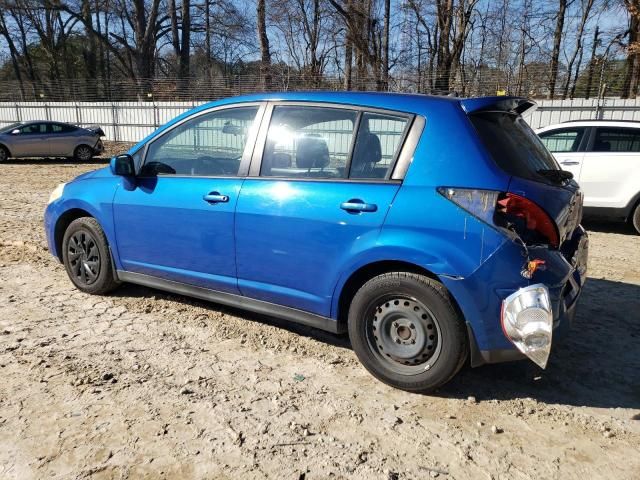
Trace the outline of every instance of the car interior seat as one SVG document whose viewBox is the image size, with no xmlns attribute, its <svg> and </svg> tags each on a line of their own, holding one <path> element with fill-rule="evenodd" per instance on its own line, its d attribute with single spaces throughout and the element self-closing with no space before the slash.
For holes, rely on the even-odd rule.
<svg viewBox="0 0 640 480">
<path fill-rule="evenodd" d="M 352 160 L 350 176 L 354 178 L 383 178 L 386 174 L 386 168 L 376 168 L 375 166 L 382 160 L 381 143 L 379 137 L 375 134 L 369 131 L 368 125 L 363 127 L 358 136 Z"/>
<path fill-rule="evenodd" d="M 307 169 L 307 176 L 324 176 L 323 169 L 330 164 L 330 159 L 328 147 L 326 141 L 320 136 L 316 134 L 307 134 L 297 139 L 296 152 L 296 166 L 299 168 Z M 312 169 L 321 169 L 313 173 Z"/>
</svg>

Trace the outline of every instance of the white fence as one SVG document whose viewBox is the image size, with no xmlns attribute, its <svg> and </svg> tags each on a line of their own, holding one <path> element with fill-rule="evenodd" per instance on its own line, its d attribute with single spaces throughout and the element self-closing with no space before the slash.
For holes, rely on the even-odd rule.
<svg viewBox="0 0 640 480">
<path fill-rule="evenodd" d="M 53 120 L 86 126 L 91 125 L 99 125 L 104 129 L 107 140 L 132 142 L 136 142 L 181 113 L 200 104 L 189 102 L 62 102 L 49 103 L 43 102 L 2 102 L 0 106 L 0 127 L 17 121 L 40 120 Z M 534 128 L 576 119 L 616 119 L 640 121 L 640 103 L 635 99 L 604 98 L 604 99 L 546 100 L 538 101 L 539 108 L 526 118 Z"/>
</svg>

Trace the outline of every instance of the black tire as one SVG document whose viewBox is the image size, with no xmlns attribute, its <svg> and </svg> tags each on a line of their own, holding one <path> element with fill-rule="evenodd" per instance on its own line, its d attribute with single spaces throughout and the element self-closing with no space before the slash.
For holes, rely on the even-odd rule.
<svg viewBox="0 0 640 480">
<path fill-rule="evenodd" d="M 89 161 L 93 158 L 94 154 L 93 148 L 88 145 L 79 145 L 74 151 L 74 159 L 81 162 L 85 162 Z"/>
<path fill-rule="evenodd" d="M 631 222 L 637 233 L 640 234 L 640 204 L 636 205 L 635 209 L 631 218 Z"/>
<path fill-rule="evenodd" d="M 62 245 L 63 262 L 68 275 L 75 286 L 81 291 L 92 294 L 103 295 L 115 289 L 119 284 L 114 277 L 113 266 L 106 236 L 97 221 L 90 217 L 82 217 L 73 221 L 67 228 L 64 234 Z"/>
<path fill-rule="evenodd" d="M 0 146 L 0 163 L 9 159 L 10 153 L 7 148 L 1 145 Z"/>
<path fill-rule="evenodd" d="M 468 343 L 464 320 L 444 286 L 435 280 L 418 274 L 403 272 L 392 272 L 377 276 L 365 283 L 356 293 L 349 308 L 348 323 L 349 335 L 353 349 L 363 365 L 374 377 L 391 386 L 411 392 L 429 392 L 443 385 L 453 378 L 463 365 L 468 355 Z"/>
</svg>

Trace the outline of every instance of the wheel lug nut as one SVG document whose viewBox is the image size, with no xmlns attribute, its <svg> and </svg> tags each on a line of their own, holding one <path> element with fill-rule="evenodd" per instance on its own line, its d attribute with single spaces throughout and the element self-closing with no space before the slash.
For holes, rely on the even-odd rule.
<svg viewBox="0 0 640 480">
<path fill-rule="evenodd" d="M 396 340 L 396 343 L 400 344 L 401 342 L 401 341 L 398 337 Z"/>
<path fill-rule="evenodd" d="M 416 343 L 416 340 L 414 339 L 412 339 L 411 343 L 414 344 Z"/>
<path fill-rule="evenodd" d="M 415 329 L 415 325 L 412 323 L 411 322 L 410 327 L 411 329 Z"/>
<path fill-rule="evenodd" d="M 396 322 L 394 322 L 393 325 L 393 327 L 398 328 L 399 324 Z"/>
</svg>

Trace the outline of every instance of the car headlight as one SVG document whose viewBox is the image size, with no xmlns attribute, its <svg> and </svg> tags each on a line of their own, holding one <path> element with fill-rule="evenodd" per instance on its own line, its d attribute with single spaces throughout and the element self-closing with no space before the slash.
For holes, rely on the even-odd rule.
<svg viewBox="0 0 640 480">
<path fill-rule="evenodd" d="M 64 183 L 60 183 L 51 193 L 47 204 L 50 204 L 60 198 L 62 195 L 66 184 Z"/>
<path fill-rule="evenodd" d="M 547 287 L 541 283 L 520 289 L 505 299 L 502 305 L 502 324 L 503 330 L 506 335 L 520 351 L 541 367 L 545 368 L 548 360 L 551 348 L 553 328 L 553 316 L 549 294 Z"/>
</svg>

